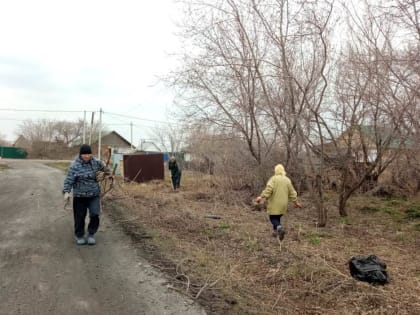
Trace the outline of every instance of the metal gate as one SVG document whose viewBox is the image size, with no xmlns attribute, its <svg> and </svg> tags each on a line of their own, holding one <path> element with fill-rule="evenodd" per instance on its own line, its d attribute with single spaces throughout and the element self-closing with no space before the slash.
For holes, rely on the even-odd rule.
<svg viewBox="0 0 420 315">
<path fill-rule="evenodd" d="M 152 154 L 123 154 L 123 165 L 124 179 L 130 181 L 140 182 L 144 182 L 156 179 L 163 180 L 164 178 L 164 159 L 162 153 L 156 153 Z"/>
<path fill-rule="evenodd" d="M 0 157 L 3 158 L 9 158 L 22 159 L 26 158 L 27 154 L 27 153 L 25 150 L 25 149 L 17 147 L 6 147 L 0 146 Z"/>
</svg>

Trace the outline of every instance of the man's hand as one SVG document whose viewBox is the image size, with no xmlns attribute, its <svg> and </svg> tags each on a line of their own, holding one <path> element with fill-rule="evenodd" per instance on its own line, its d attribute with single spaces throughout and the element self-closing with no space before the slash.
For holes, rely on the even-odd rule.
<svg viewBox="0 0 420 315">
<path fill-rule="evenodd" d="M 259 196 L 254 200 L 258 203 L 260 203 L 262 201 L 262 197 L 260 196 Z"/>
<path fill-rule="evenodd" d="M 69 205 L 70 201 L 70 194 L 69 192 L 65 192 L 64 195 L 63 200 L 64 198 L 64 209 L 67 210 L 68 210 L 67 206 Z"/>
<path fill-rule="evenodd" d="M 107 174 L 103 171 L 98 171 L 97 173 L 96 180 L 99 182 L 105 179 L 106 175 Z"/>
<path fill-rule="evenodd" d="M 297 201 L 295 202 L 294 203 L 294 207 L 297 208 L 302 208 L 302 205 Z"/>
</svg>

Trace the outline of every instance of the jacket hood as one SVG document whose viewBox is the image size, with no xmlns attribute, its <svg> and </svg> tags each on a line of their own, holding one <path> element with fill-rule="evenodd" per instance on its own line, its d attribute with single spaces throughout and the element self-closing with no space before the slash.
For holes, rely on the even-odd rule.
<svg viewBox="0 0 420 315">
<path fill-rule="evenodd" d="M 277 175 L 281 175 L 285 176 L 286 174 L 285 170 L 282 164 L 278 164 L 277 166 L 276 164 L 274 171 L 276 176 Z"/>
</svg>

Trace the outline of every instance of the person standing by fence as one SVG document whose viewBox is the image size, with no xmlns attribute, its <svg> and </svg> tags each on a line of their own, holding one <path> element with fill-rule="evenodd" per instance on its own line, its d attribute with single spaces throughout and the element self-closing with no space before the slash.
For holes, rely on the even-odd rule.
<svg viewBox="0 0 420 315">
<path fill-rule="evenodd" d="M 180 188 L 180 184 L 181 178 L 182 173 L 180 168 L 177 163 L 175 156 L 171 156 L 169 161 L 168 163 L 168 167 L 171 172 L 171 177 L 173 190 L 175 191 Z"/>
</svg>

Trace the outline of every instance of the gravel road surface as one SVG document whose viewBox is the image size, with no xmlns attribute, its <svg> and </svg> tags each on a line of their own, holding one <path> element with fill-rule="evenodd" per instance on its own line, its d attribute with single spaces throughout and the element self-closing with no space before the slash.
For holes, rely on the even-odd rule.
<svg viewBox="0 0 420 315">
<path fill-rule="evenodd" d="M 57 169 L 47 166 L 40 161 L 30 160 L 8 160 L 2 159 L 0 163 L 9 165 L 8 169 L 0 170 L 0 314 L 26 314 L 30 315 L 39 314 L 116 314 L 206 314 L 201 307 L 173 290 L 166 284 L 165 277 L 143 260 L 130 243 L 130 238 L 123 233 L 118 226 L 110 221 L 105 212 L 101 217 L 101 226 L 97 236 L 97 246 L 78 246 L 74 243 L 72 210 L 64 210 L 61 190 L 65 173 Z"/>
</svg>

